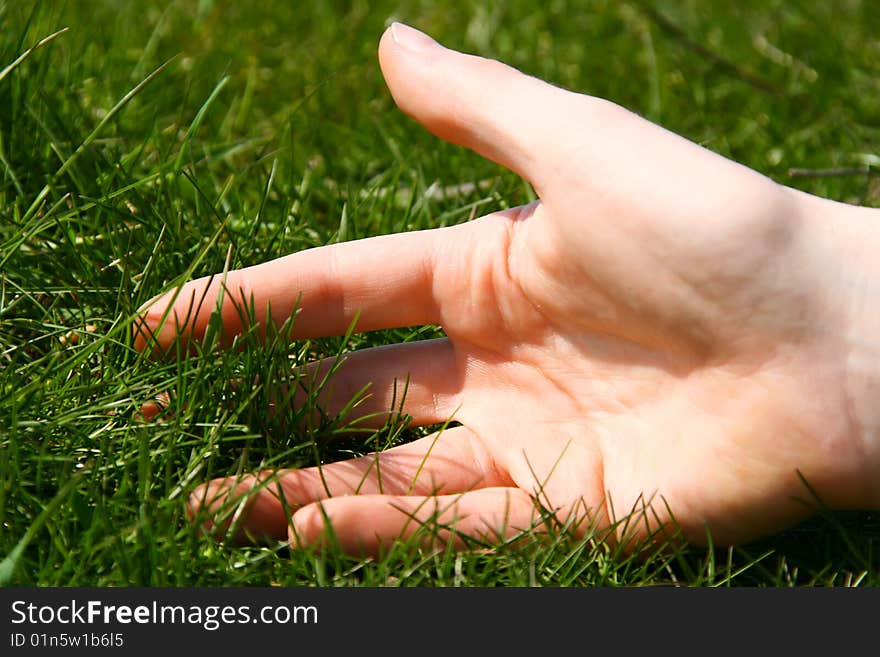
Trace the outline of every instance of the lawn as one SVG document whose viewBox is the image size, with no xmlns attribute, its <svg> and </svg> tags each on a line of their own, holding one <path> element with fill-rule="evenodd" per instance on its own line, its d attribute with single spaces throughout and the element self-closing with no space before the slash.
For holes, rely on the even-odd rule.
<svg viewBox="0 0 880 657">
<path fill-rule="evenodd" d="M 261 3 L 82 0 L 0 3 L 0 584 L 70 586 L 304 585 L 309 586 L 783 586 L 880 584 L 880 514 L 863 512 L 828 513 L 754 544 L 729 548 L 686 547 L 636 559 L 561 531 L 473 552 L 429 551 L 402 542 L 381 559 L 356 560 L 330 548 L 317 552 L 292 552 L 285 544 L 241 547 L 207 538 L 188 522 L 183 503 L 190 488 L 213 477 L 274 466 L 313 465 L 399 443 L 424 433 L 391 422 L 379 432 L 351 433 L 344 415 L 302 425 L 310 407 L 265 412 L 296 364 L 366 346 L 439 336 L 436 326 L 291 342 L 281 329 L 264 342 L 244 335 L 248 349 L 230 352 L 211 348 L 157 362 L 132 349 L 132 323 L 138 307 L 155 294 L 187 278 L 247 265 L 334 241 L 451 224 L 531 200 L 532 190 L 512 173 L 432 136 L 397 110 L 384 85 L 375 55 L 379 36 L 392 19 L 407 21 L 452 47 L 499 59 L 558 85 L 612 100 L 787 185 L 846 202 L 880 206 L 880 13 L 871 1 L 621 2 L 360 2 L 267 0 Z M 164 420 L 147 423 L 137 416 L 142 403 L 165 391 L 172 395 Z"/>
</svg>

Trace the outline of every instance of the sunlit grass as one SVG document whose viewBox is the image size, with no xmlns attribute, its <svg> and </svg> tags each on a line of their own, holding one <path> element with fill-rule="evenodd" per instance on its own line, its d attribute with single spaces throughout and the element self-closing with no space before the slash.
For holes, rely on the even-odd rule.
<svg viewBox="0 0 880 657">
<path fill-rule="evenodd" d="M 681 2 L 496 3 L 270 2 L 247 8 L 233 2 L 0 2 L 0 563 L 0 582 L 30 585 L 392 585 L 396 586 L 873 585 L 880 583 L 880 522 L 876 513 L 829 514 L 754 545 L 731 549 L 684 548 L 634 557 L 587 538 L 576 540 L 563 528 L 465 552 L 398 544 L 384 559 L 357 560 L 332 550 L 293 552 L 284 544 L 243 548 L 204 537 L 186 515 L 183 503 L 192 487 L 212 477 L 333 460 L 399 443 L 419 433 L 392 421 L 379 432 L 347 432 L 348 417 L 322 417 L 310 402 L 296 408 L 279 392 L 296 385 L 296 365 L 379 343 L 434 337 L 438 328 L 424 327 L 292 342 L 282 326 L 265 341 L 245 333 L 241 350 L 219 350 L 209 338 L 199 353 L 177 353 L 159 362 L 132 349 L 132 322 L 141 303 L 179 282 L 331 242 L 454 223 L 530 200 L 532 191 L 513 174 L 431 136 L 396 110 L 381 78 L 374 53 L 382 30 L 392 18 L 409 21 L 451 46 L 498 58 L 562 86 L 607 97 L 782 182 L 843 201 L 880 205 L 880 40 L 880 15 L 869 2 Z M 161 421 L 139 420 L 140 405 L 164 393 L 169 395 Z"/>
</svg>

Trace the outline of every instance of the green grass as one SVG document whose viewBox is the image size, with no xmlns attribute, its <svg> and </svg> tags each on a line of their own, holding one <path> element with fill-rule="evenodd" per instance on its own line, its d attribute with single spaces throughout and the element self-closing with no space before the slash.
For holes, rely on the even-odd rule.
<svg viewBox="0 0 880 657">
<path fill-rule="evenodd" d="M 413 23 L 452 47 L 495 57 L 559 85 L 611 99 L 783 183 L 854 204 L 880 205 L 880 40 L 880 14 L 869 1 L 546 2 L 435 3 L 271 1 L 246 11 L 232 2 L 9 1 L 0 9 L 0 583 L 26 585 L 254 585 L 595 586 L 678 584 L 701 586 L 879 585 L 880 519 L 876 513 L 830 513 L 757 543 L 732 549 L 686 548 L 637 560 L 562 532 L 468 553 L 429 552 L 401 543 L 383 559 L 362 561 L 332 551 L 292 552 L 285 546 L 235 547 L 204 537 L 186 519 L 182 503 L 190 487 L 211 477 L 278 465 L 309 465 L 396 444 L 420 433 L 392 423 L 377 433 L 346 434 L 347 417 L 326 418 L 301 431 L 287 429 L 311 409 L 287 407 L 269 418 L 265 411 L 297 363 L 374 344 L 434 336 L 435 326 L 291 343 L 281 330 L 264 344 L 244 335 L 251 350 L 217 353 L 209 340 L 202 353 L 154 363 L 131 349 L 131 325 L 137 306 L 177 281 L 331 242 L 447 224 L 530 200 L 530 190 L 516 176 L 464 150 L 441 143 L 396 110 L 379 73 L 375 52 L 379 36 L 392 17 Z M 172 392 L 172 412 L 164 422 L 138 422 L 138 406 L 161 391 Z M 832 167 L 867 171 L 824 177 L 793 175 L 791 170 Z M 439 199 L 429 187 L 479 182 L 486 185 Z M 229 381 L 258 378 L 261 383 L 243 390 Z"/>
</svg>

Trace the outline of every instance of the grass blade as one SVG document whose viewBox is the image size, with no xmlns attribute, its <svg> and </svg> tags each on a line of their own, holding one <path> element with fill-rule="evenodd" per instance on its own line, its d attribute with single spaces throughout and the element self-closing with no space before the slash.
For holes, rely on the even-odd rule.
<svg viewBox="0 0 880 657">
<path fill-rule="evenodd" d="M 25 51 L 17 58 L 3 69 L 0 73 L 0 83 L 14 70 L 36 51 L 52 41 L 69 30 L 69 27 L 65 27 L 40 40 L 36 45 Z"/>
</svg>

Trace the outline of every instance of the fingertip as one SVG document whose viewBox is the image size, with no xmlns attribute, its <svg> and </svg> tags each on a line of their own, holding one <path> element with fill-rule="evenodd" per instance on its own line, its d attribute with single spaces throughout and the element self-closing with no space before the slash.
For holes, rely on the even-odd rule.
<svg viewBox="0 0 880 657">
<path fill-rule="evenodd" d="M 244 486 L 234 486 L 228 479 L 219 479 L 197 486 L 190 494 L 187 501 L 188 514 L 191 520 L 195 520 L 200 515 L 207 516 L 207 521 L 216 524 L 217 516 L 228 508 L 236 499 L 246 492 L 249 487 L 243 490 Z"/>
<path fill-rule="evenodd" d="M 217 524 L 214 511 L 217 500 L 217 487 L 211 483 L 198 486 L 191 492 L 185 503 L 184 510 L 188 520 L 199 525 L 199 529 L 206 534 L 218 538 L 218 532 L 225 533 L 225 528 Z"/>
<path fill-rule="evenodd" d="M 171 394 L 164 392 L 157 395 L 149 401 L 145 402 L 140 406 L 139 410 L 135 415 L 135 419 L 145 422 L 151 422 L 161 417 L 171 404 Z"/>
<path fill-rule="evenodd" d="M 161 408 L 159 404 L 155 402 L 148 402 L 140 406 L 139 413 L 136 414 L 136 419 L 146 422 L 151 422 L 158 416 L 161 411 Z"/>
<path fill-rule="evenodd" d="M 143 315 L 144 313 L 158 302 L 165 297 L 170 293 L 166 292 L 164 293 L 160 293 L 155 295 L 145 302 L 138 307 L 137 312 L 139 315 Z"/>
<path fill-rule="evenodd" d="M 379 63 L 389 90 L 397 106 L 439 138 L 470 149 L 520 174 L 535 184 L 536 166 L 546 148 L 551 116 L 559 113 L 559 90 L 498 61 L 468 54 L 444 47 L 429 36 L 402 23 L 392 23 L 381 36 L 379 47 Z"/>
<path fill-rule="evenodd" d="M 151 349 L 151 355 L 156 356 L 161 352 L 161 348 L 169 343 L 173 337 L 174 330 L 168 319 L 167 307 L 171 300 L 170 293 L 166 292 L 155 296 L 140 306 L 136 312 L 136 317 L 133 324 L 133 344 L 135 349 L 142 352 Z"/>
<path fill-rule="evenodd" d="M 216 538 L 230 538 L 239 544 L 267 539 L 283 540 L 287 532 L 287 516 L 277 493 L 268 485 L 260 485 L 252 476 L 242 480 L 227 478 L 213 480 L 194 489 L 187 500 L 187 515 L 192 522 L 200 522 L 203 529 Z"/>
<path fill-rule="evenodd" d="M 319 545 L 324 537 L 327 525 L 325 521 L 326 515 L 319 501 L 302 507 L 293 514 L 288 530 L 288 540 L 292 548 L 301 550 Z"/>
<path fill-rule="evenodd" d="M 141 309 L 138 309 L 138 315 L 134 320 L 132 328 L 133 341 L 133 345 L 136 350 L 141 352 L 145 351 L 148 345 L 156 342 L 154 331 L 142 313 L 143 306 Z"/>
</svg>

